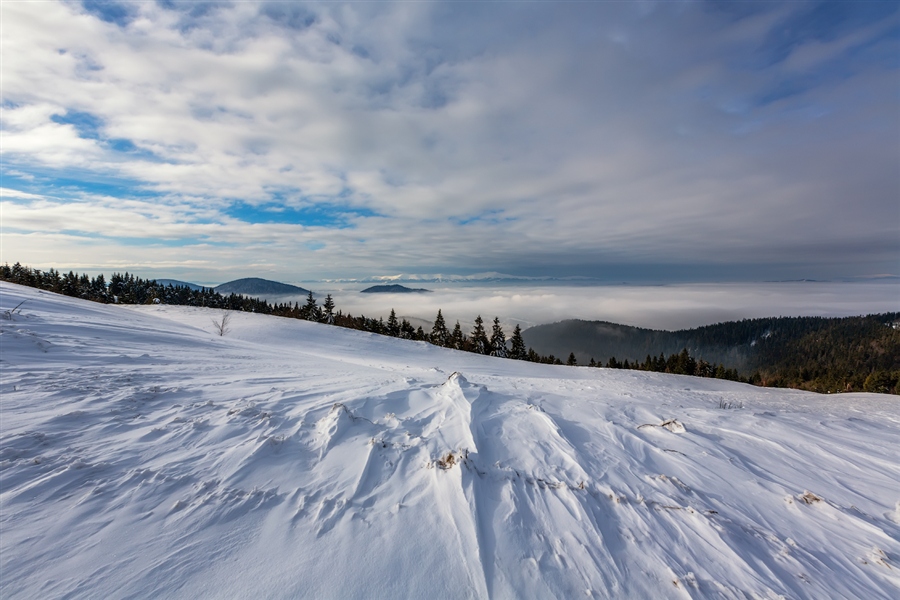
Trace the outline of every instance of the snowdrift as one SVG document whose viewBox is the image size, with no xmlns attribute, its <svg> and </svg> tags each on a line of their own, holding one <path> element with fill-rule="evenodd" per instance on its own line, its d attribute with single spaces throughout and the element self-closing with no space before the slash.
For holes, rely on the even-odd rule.
<svg viewBox="0 0 900 600">
<path fill-rule="evenodd" d="M 900 409 L 896 397 L 861 394 L 829 396 L 661 374 L 542 365 L 484 357 L 301 321 L 234 312 L 227 335 L 217 337 L 212 321 L 222 313 L 188 307 L 99 305 L 4 283 L 0 285 L 0 478 L 0 596 L 7 598 L 253 597 L 258 598 L 830 598 L 897 598 L 900 592 Z"/>
</svg>

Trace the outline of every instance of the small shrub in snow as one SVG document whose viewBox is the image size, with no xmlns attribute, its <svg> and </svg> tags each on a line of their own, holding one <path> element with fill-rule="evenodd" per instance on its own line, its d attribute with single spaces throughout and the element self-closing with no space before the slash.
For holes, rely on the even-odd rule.
<svg viewBox="0 0 900 600">
<path fill-rule="evenodd" d="M 451 468 L 455 465 L 457 461 L 455 456 L 453 452 L 448 452 L 445 456 L 441 457 L 436 463 L 438 467 L 444 470 L 447 470 Z"/>
<path fill-rule="evenodd" d="M 230 331 L 229 325 L 231 314 L 227 312 L 223 312 L 221 319 L 212 319 L 212 323 L 213 323 L 216 334 L 220 336 L 223 336 Z"/>
<path fill-rule="evenodd" d="M 27 301 L 25 299 L 17 305 L 13 309 L 4 311 L 3 315 L 6 320 L 12 320 L 13 316 L 19 311 L 21 306 Z"/>
<path fill-rule="evenodd" d="M 720 399 L 718 406 L 718 408 L 723 409 L 741 409 L 744 407 L 742 401 L 736 402 L 730 402 L 723 399 Z"/>
</svg>

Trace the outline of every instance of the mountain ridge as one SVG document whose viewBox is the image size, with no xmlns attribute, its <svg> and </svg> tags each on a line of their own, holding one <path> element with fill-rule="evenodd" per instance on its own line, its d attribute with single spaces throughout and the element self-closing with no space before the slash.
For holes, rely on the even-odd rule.
<svg viewBox="0 0 900 600">
<path fill-rule="evenodd" d="M 255 277 L 237 279 L 221 284 L 212 288 L 217 292 L 224 295 L 233 293 L 248 296 L 281 295 L 304 295 L 309 293 L 309 290 L 298 286 Z"/>
<path fill-rule="evenodd" d="M 406 293 L 404 294 L 413 293 L 431 293 L 432 290 L 421 288 L 411 288 L 398 284 L 383 284 L 381 285 L 375 285 L 367 288 L 360 291 L 360 293 Z"/>
</svg>

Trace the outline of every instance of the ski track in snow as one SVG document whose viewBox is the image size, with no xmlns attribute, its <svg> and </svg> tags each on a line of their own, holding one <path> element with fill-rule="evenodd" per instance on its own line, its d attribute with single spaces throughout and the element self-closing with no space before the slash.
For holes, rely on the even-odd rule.
<svg viewBox="0 0 900 600">
<path fill-rule="evenodd" d="M 641 372 L 539 365 L 485 357 L 289 319 L 233 312 L 230 333 L 218 338 L 211 322 L 221 311 L 171 306 L 104 306 L 5 283 L 0 285 L 0 593 L 3 598 L 155 597 L 366 598 L 900 598 L 900 404 L 896 397 L 861 394 L 826 396 L 788 390 L 763 389 L 730 382 Z M 744 408 L 720 409 L 723 400 Z"/>
</svg>

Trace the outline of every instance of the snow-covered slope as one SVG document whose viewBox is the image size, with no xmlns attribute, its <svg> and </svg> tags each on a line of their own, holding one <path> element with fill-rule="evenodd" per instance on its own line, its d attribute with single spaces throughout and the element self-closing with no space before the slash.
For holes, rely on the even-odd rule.
<svg viewBox="0 0 900 600">
<path fill-rule="evenodd" d="M 669 598 L 688 597 L 897 598 L 900 594 L 900 409 L 896 397 L 860 394 L 833 396 L 757 388 L 721 381 L 616 370 L 546 366 L 484 357 L 301 321 L 233 312 L 227 335 L 213 335 L 216 312 L 184 307 L 125 307 L 94 304 L 0 283 L 1 412 L 0 417 L 0 595 L 4 598 L 246 597 L 261 598 Z"/>
</svg>

